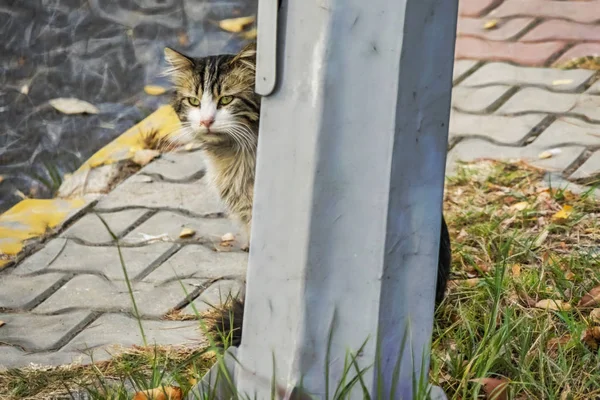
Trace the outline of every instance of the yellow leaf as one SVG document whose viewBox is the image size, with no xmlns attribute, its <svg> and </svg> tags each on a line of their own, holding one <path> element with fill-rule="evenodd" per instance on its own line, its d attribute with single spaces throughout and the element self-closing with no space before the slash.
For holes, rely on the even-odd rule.
<svg viewBox="0 0 600 400">
<path fill-rule="evenodd" d="M 53 107 L 60 112 L 64 114 L 99 114 L 99 109 L 95 106 L 85 101 L 79 99 L 73 98 L 57 98 L 49 100 L 49 104 Z"/>
<path fill-rule="evenodd" d="M 494 19 L 487 21 L 484 25 L 484 29 L 489 30 L 497 28 L 498 22 L 498 20 Z"/>
<path fill-rule="evenodd" d="M 550 149 L 539 154 L 538 157 L 541 159 L 547 159 L 553 157 L 553 156 L 561 153 L 561 149 Z"/>
<path fill-rule="evenodd" d="M 515 277 L 519 277 L 521 273 L 521 266 L 518 264 L 516 264 L 511 267 L 512 271 L 512 275 Z"/>
<path fill-rule="evenodd" d="M 181 400 L 183 396 L 182 389 L 177 387 L 162 387 L 149 390 L 138 392 L 134 395 L 133 400 Z"/>
<path fill-rule="evenodd" d="M 219 27 L 224 30 L 229 32 L 238 33 L 243 31 L 244 27 L 254 22 L 255 20 L 255 16 L 246 16 L 248 17 L 243 17 L 221 20 L 219 23 Z"/>
<path fill-rule="evenodd" d="M 573 207 L 568 205 L 564 205 L 561 210 L 556 213 L 552 216 L 552 220 L 555 221 L 563 221 L 568 219 L 572 213 L 573 211 Z"/>
<path fill-rule="evenodd" d="M 188 228 L 183 228 L 185 229 L 182 229 L 179 235 L 180 238 L 189 238 L 195 235 L 196 231 L 192 229 Z"/>
<path fill-rule="evenodd" d="M 511 210 L 521 211 L 525 210 L 528 206 L 528 202 L 524 201 L 520 202 L 519 202 L 512 205 L 510 207 Z"/>
<path fill-rule="evenodd" d="M 164 94 L 166 92 L 166 88 L 156 85 L 145 85 L 144 90 L 148 95 L 157 96 Z"/>
<path fill-rule="evenodd" d="M 574 279 L 575 275 L 572 271 L 571 271 L 570 270 L 565 272 L 565 279 L 570 281 Z"/>
<path fill-rule="evenodd" d="M 244 32 L 243 32 L 240 34 L 242 38 L 243 38 L 246 40 L 253 40 L 257 38 L 257 30 L 258 29 L 254 28 L 248 31 Z"/>
<path fill-rule="evenodd" d="M 568 311 L 572 308 L 570 304 L 565 302 L 561 300 L 545 299 L 538 301 L 535 305 L 535 307 L 541 309 L 557 311 Z"/>
</svg>

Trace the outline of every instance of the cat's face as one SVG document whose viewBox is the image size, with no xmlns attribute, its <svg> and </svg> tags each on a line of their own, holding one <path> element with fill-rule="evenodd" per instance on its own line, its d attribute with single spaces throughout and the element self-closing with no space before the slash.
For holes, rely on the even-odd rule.
<svg viewBox="0 0 600 400">
<path fill-rule="evenodd" d="M 176 93 L 173 100 L 173 106 L 181 121 L 184 133 L 203 143 L 210 144 L 237 144 L 243 147 L 255 144 L 260 110 L 260 97 L 254 93 L 255 73 L 255 45 L 251 44 L 236 55 L 223 55 L 200 58 L 190 58 L 171 49 L 165 49 L 165 57 L 171 68 L 167 71 L 175 85 Z"/>
</svg>

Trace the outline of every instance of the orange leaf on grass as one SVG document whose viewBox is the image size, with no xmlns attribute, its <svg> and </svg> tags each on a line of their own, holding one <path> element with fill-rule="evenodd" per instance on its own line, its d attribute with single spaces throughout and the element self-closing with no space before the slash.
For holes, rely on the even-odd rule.
<svg viewBox="0 0 600 400">
<path fill-rule="evenodd" d="M 487 399 L 492 400 L 504 400 L 508 399 L 508 395 L 507 391 L 509 382 L 505 379 L 489 378 L 477 378 L 470 381 L 481 384 Z"/>
<path fill-rule="evenodd" d="M 182 400 L 183 396 L 182 389 L 177 387 L 171 387 L 167 386 L 165 387 L 157 388 L 144 391 L 138 392 L 134 395 L 133 400 Z"/>
</svg>

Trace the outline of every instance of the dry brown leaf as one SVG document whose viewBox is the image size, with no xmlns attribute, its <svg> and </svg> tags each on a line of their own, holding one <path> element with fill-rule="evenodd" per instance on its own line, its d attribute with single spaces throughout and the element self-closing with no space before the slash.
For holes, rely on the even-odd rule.
<svg viewBox="0 0 600 400">
<path fill-rule="evenodd" d="M 582 297 L 578 304 L 579 307 L 592 307 L 600 305 L 600 286 L 599 286 L 592 288 L 587 294 Z"/>
<path fill-rule="evenodd" d="M 157 388 L 145 391 L 138 392 L 134 395 L 133 400 L 181 400 L 183 397 L 183 393 L 181 388 L 175 387 L 171 387 L 167 386 L 165 387 Z"/>
<path fill-rule="evenodd" d="M 583 332 L 581 336 L 581 341 L 587 345 L 593 350 L 597 350 L 600 342 L 600 327 L 590 327 Z"/>
<path fill-rule="evenodd" d="M 60 112 L 64 114 L 99 114 L 99 109 L 95 106 L 85 101 L 74 98 L 54 98 L 56 99 L 49 100 L 49 104 L 53 107 Z"/>
<path fill-rule="evenodd" d="M 518 264 L 516 264 L 511 267 L 513 277 L 519 277 L 521 273 L 521 266 Z"/>
<path fill-rule="evenodd" d="M 192 229 L 188 228 L 183 228 L 179 234 L 179 238 L 189 238 L 195 235 L 196 231 Z"/>
<path fill-rule="evenodd" d="M 489 378 L 480 378 L 476 379 L 472 379 L 471 382 L 475 382 L 481 384 L 487 399 L 492 400 L 503 400 L 508 399 L 508 395 L 507 391 L 509 382 L 505 379 Z"/>
<path fill-rule="evenodd" d="M 600 308 L 594 308 L 590 313 L 590 319 L 595 322 L 600 322 Z"/>
<path fill-rule="evenodd" d="M 166 88 L 156 85 L 145 85 L 144 90 L 148 95 L 157 96 L 164 94 L 166 92 Z"/>
<path fill-rule="evenodd" d="M 231 233 L 226 233 L 221 237 L 221 241 L 226 242 L 234 241 L 235 240 L 235 236 Z"/>
<path fill-rule="evenodd" d="M 571 340 L 571 336 L 569 335 L 563 335 L 565 336 L 551 338 L 547 343 L 547 347 L 546 347 L 548 351 L 556 351 L 559 347 L 563 347 L 564 346 Z"/>
<path fill-rule="evenodd" d="M 4 180 L 4 176 L 0 175 L 0 183 Z"/>
<path fill-rule="evenodd" d="M 255 16 L 248 16 L 246 17 L 242 17 L 222 20 L 218 23 L 219 27 L 224 30 L 229 32 L 238 33 L 243 31 L 244 27 L 254 22 L 255 20 Z"/>
<path fill-rule="evenodd" d="M 1 320 L 0 321 L 0 327 L 4 326 L 5 324 L 5 322 Z"/>
<path fill-rule="evenodd" d="M 570 281 L 574 279 L 575 275 L 572 271 L 569 270 L 565 272 L 565 279 Z"/>
<path fill-rule="evenodd" d="M 489 30 L 497 28 L 498 24 L 498 20 L 494 19 L 487 21 L 484 25 L 484 29 Z"/>
<path fill-rule="evenodd" d="M 137 164 L 141 166 L 144 166 L 151 162 L 154 159 L 160 155 L 160 153 L 158 150 L 145 149 L 136 151 L 133 157 L 132 161 Z"/>
<path fill-rule="evenodd" d="M 561 153 L 561 149 L 557 149 L 551 149 L 543 152 L 538 155 L 539 158 L 542 159 L 547 159 L 553 157 L 553 156 Z"/>
<path fill-rule="evenodd" d="M 521 211 L 525 210 L 528 206 L 528 202 L 524 201 L 513 204 L 513 205 L 510 206 L 510 210 Z"/>
<path fill-rule="evenodd" d="M 573 211 L 573 207 L 569 205 L 564 205 L 561 210 L 556 213 L 551 217 L 554 222 L 558 222 L 567 220 L 571 215 Z"/>
<path fill-rule="evenodd" d="M 545 299 L 538 301 L 535 305 L 535 307 L 541 309 L 557 311 L 567 311 L 571 310 L 572 306 L 568 303 L 561 300 Z"/>
</svg>

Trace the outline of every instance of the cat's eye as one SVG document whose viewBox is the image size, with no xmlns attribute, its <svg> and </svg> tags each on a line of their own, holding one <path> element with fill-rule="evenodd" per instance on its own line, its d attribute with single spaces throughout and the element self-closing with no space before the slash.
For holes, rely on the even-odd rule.
<svg viewBox="0 0 600 400">
<path fill-rule="evenodd" d="M 221 105 L 226 105 L 232 102 L 233 100 L 233 96 L 224 96 L 220 98 L 219 103 Z"/>
<path fill-rule="evenodd" d="M 190 104 L 191 105 L 196 107 L 200 105 L 200 100 L 198 98 L 192 97 L 188 97 L 187 99 Z"/>
</svg>

